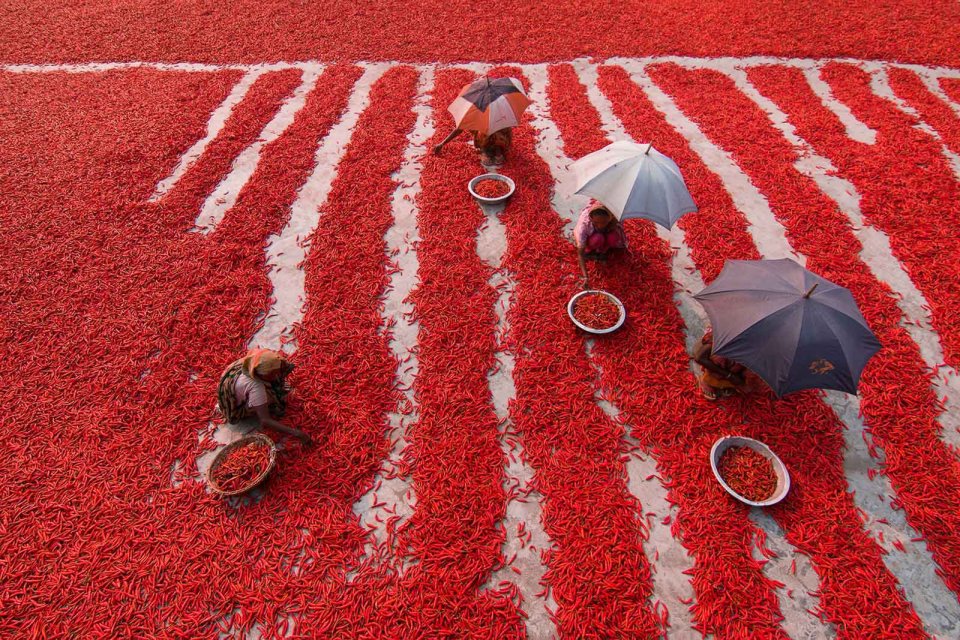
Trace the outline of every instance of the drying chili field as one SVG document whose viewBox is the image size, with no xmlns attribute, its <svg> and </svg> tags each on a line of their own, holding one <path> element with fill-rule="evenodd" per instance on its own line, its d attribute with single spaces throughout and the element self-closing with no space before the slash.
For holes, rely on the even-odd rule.
<svg viewBox="0 0 960 640">
<path fill-rule="evenodd" d="M 57 8 L 33 0 L 5 4 L 0 29 L 0 431 L 0 637 L 731 638 L 960 638 L 960 5 L 954 2 L 843 3 L 677 2 L 608 14 L 580 3 L 538 17 L 520 2 L 493 3 L 513 18 L 486 28 L 463 0 L 289 7 L 280 3 L 87 3 Z M 790 258 L 850 289 L 884 347 L 864 372 L 859 396 L 807 391 L 777 401 L 769 391 L 715 403 L 698 395 L 687 352 L 704 331 L 705 316 L 691 296 L 719 274 L 725 259 Z M 566 304 L 580 284 L 570 233 L 583 199 L 572 195 L 568 163 L 615 140 L 650 141 L 679 164 L 700 210 L 667 232 L 641 220 L 626 223 L 632 252 L 594 269 L 591 284 L 617 294 L 629 311 L 622 331 L 589 341 L 567 319 Z M 286 439 L 266 488 L 243 500 L 216 498 L 202 478 L 214 452 L 241 434 L 213 417 L 218 376 L 247 346 L 283 347 L 297 364 L 288 422 L 313 436 L 313 448 Z M 436 157 L 429 152 L 452 127 L 446 108 L 463 85 L 482 74 L 519 77 L 533 101 L 503 171 L 518 188 L 505 207 L 480 209 L 466 189 L 481 168 L 471 147 L 458 139 Z M 794 483 L 787 500 L 768 510 L 750 510 L 729 498 L 711 474 L 708 451 L 718 438 L 732 433 L 761 439 L 782 457 Z"/>
</svg>

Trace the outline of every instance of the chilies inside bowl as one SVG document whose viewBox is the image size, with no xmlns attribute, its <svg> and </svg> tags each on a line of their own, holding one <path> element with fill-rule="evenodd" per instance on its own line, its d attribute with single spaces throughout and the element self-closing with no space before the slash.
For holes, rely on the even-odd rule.
<svg viewBox="0 0 960 640">
<path fill-rule="evenodd" d="M 504 181 L 492 179 L 484 179 L 478 181 L 473 187 L 475 192 L 482 197 L 486 198 L 495 199 L 500 198 L 508 194 L 510 191 L 509 185 Z"/>
<path fill-rule="evenodd" d="M 608 292 L 600 290 L 587 290 L 574 295 L 568 303 L 567 308 L 570 319 L 578 328 L 591 334 L 600 335 L 610 333 L 622 327 L 626 318 L 626 310 L 621 301 Z"/>
<path fill-rule="evenodd" d="M 723 488 L 736 499 L 751 506 L 765 507 L 778 503 L 786 496 L 790 488 L 790 477 L 785 465 L 765 444 L 754 439 L 738 436 L 727 436 L 717 440 L 711 449 L 710 460 L 713 473 Z M 735 485 L 747 494 L 752 492 L 742 487 L 752 487 L 759 491 L 768 488 L 772 479 L 773 487 L 768 496 L 762 499 L 753 500 L 736 490 Z M 769 464 L 768 468 L 758 463 L 760 457 Z M 739 475 L 736 479 L 730 477 L 731 472 Z M 766 473 L 772 474 L 772 478 L 766 477 Z"/>
<path fill-rule="evenodd" d="M 498 204 L 504 202 L 513 195 L 516 189 L 516 185 L 512 179 L 504 175 L 493 173 L 486 173 L 471 179 L 468 183 L 468 190 L 473 197 L 483 204 Z"/>
</svg>

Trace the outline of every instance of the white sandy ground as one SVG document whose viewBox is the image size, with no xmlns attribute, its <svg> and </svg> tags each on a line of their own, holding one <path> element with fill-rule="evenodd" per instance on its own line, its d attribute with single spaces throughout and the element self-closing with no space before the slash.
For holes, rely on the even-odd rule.
<svg viewBox="0 0 960 640">
<path fill-rule="evenodd" d="M 867 470 L 876 463 L 868 455 L 862 421 L 859 417 L 859 398 L 839 393 L 825 393 L 825 400 L 843 422 L 846 448 L 845 468 L 856 505 L 869 515 L 864 527 L 876 537 L 876 520 L 881 519 L 902 524 L 899 534 L 893 534 L 905 545 L 906 553 L 889 553 L 883 557 L 885 563 L 913 604 L 925 627 L 930 633 L 943 637 L 955 637 L 960 628 L 960 604 L 935 572 L 935 564 L 925 545 L 909 543 L 909 539 L 918 535 L 906 523 L 901 513 L 892 509 L 888 500 L 880 500 L 875 496 L 893 493 L 885 476 L 878 474 L 871 479 Z M 693 148 L 718 175 L 731 195 L 749 181 L 725 151 L 714 145 L 659 87 L 654 84 L 641 68 L 631 65 L 632 76 L 671 125 L 685 136 Z M 763 258 L 794 257 L 784 251 L 784 243 L 789 247 L 785 228 L 776 220 L 768 205 L 753 210 L 751 234 Z M 885 537 L 889 546 L 893 540 Z"/>
<path fill-rule="evenodd" d="M 250 88 L 268 69 L 264 67 L 248 70 L 244 75 L 234 86 L 228 95 L 209 118 L 206 135 L 200 139 L 183 154 L 170 176 L 164 179 L 159 183 L 150 199 L 151 203 L 160 200 L 176 185 L 179 180 L 204 152 L 206 148 L 220 133 L 236 105 L 242 102 Z"/>
<path fill-rule="evenodd" d="M 537 595 L 544 592 L 542 581 L 546 568 L 541 559 L 540 553 L 551 548 L 551 542 L 541 523 L 540 494 L 530 489 L 535 471 L 527 461 L 522 441 L 513 428 L 508 406 L 516 395 L 513 373 L 515 362 L 514 354 L 503 346 L 502 340 L 509 328 L 507 316 L 512 300 L 515 283 L 511 273 L 501 265 L 506 246 L 506 230 L 499 217 L 504 205 L 482 206 L 486 219 L 477 237 L 477 251 L 480 258 L 494 270 L 488 283 L 499 292 L 495 310 L 497 321 L 498 348 L 495 354 L 496 367 L 488 373 L 488 381 L 499 426 L 499 441 L 505 460 L 506 489 L 509 493 L 515 486 L 516 495 L 508 501 L 503 526 L 507 536 L 502 551 L 510 563 L 490 575 L 487 585 L 495 589 L 501 582 L 515 583 L 519 589 L 528 618 L 525 622 L 529 638 L 547 638 L 555 636 L 555 627 L 546 610 L 547 605 L 554 611 L 556 606 L 551 594 Z M 516 574 L 513 567 L 522 573 Z"/>
<path fill-rule="evenodd" d="M 399 172 L 394 175 L 397 186 L 392 199 L 394 223 L 386 235 L 388 259 L 396 263 L 397 270 L 391 273 L 389 287 L 384 296 L 384 325 L 393 320 L 390 348 L 399 361 L 396 377 L 403 399 L 410 411 L 404 412 L 402 406 L 389 415 L 391 450 L 374 480 L 374 486 L 354 504 L 353 509 L 365 527 L 372 529 L 365 552 L 367 558 L 374 556 L 374 547 L 387 542 L 386 520 L 396 515 L 401 516 L 398 527 L 412 514 L 416 504 L 411 477 L 399 475 L 398 467 L 407 444 L 406 435 L 409 426 L 417 421 L 418 415 L 413 386 L 419 367 L 416 350 L 420 324 L 411 316 L 415 308 L 407 298 L 418 283 L 418 268 L 417 245 L 419 237 L 415 199 L 421 189 L 420 176 L 428 142 L 435 130 L 429 102 L 434 80 L 433 70 L 429 68 L 421 72 L 415 106 L 416 120 L 414 128 L 408 136 L 408 143 Z"/>
<path fill-rule="evenodd" d="M 947 95 L 940 83 L 940 76 L 922 69 L 916 69 L 915 72 L 928 90 L 936 96 L 940 100 L 951 108 L 958 117 L 960 117 L 960 104 Z"/>
<path fill-rule="evenodd" d="M 714 145 L 644 73 L 645 65 L 670 61 L 691 68 L 713 68 L 729 75 L 746 95 L 755 101 L 797 151 L 796 167 L 839 204 L 864 246 L 861 257 L 874 274 L 899 294 L 904 323 L 928 364 L 942 362 L 942 347 L 924 308 L 926 302 L 892 254 L 887 237 L 862 222 L 858 195 L 849 183 L 831 174 L 830 162 L 815 154 L 778 110 L 751 87 L 742 70 L 761 63 L 799 67 L 824 105 L 839 116 L 851 138 L 872 145 L 876 134 L 830 93 L 818 70 L 831 60 L 788 59 L 763 57 L 703 59 L 669 56 L 609 61 L 624 66 L 667 119 L 689 141 L 693 150 L 719 175 L 735 203 L 748 218 L 753 238 L 765 257 L 797 256 L 764 198 L 726 152 Z M 960 637 L 960 606 L 935 573 L 935 566 L 925 544 L 908 541 L 916 535 L 899 512 L 888 507 L 892 490 L 884 476 L 868 477 L 878 463 L 866 452 L 858 398 L 830 392 L 823 397 L 845 424 L 845 470 L 857 505 L 866 513 L 864 527 L 873 535 L 884 532 L 885 562 L 916 609 L 928 631 L 942 638 Z M 357 119 L 369 103 L 369 88 L 392 63 L 364 64 L 364 71 L 338 124 L 318 145 L 315 170 L 300 191 L 288 225 L 270 241 L 268 256 L 277 302 L 251 344 L 276 347 L 303 313 L 303 272 L 296 268 L 307 252 L 301 241 L 312 233 Z M 153 199 L 161 199 L 202 154 L 257 77 L 268 70 L 296 67 L 304 71 L 303 83 L 286 101 L 254 145 L 240 153 L 217 198 L 234 198 L 253 172 L 266 138 L 275 139 L 288 127 L 323 67 L 317 62 L 278 63 L 270 65 L 222 65 L 111 62 L 61 65 L 0 65 L 0 70 L 17 73 L 73 72 L 84 73 L 144 67 L 180 72 L 215 72 L 233 68 L 247 72 L 209 119 L 206 135 L 186 152 L 170 176 L 159 183 Z M 403 314 L 410 309 L 404 297 L 416 283 L 416 226 L 414 205 L 402 197 L 418 193 L 419 158 L 433 129 L 432 115 L 423 97 L 429 93 L 428 75 L 438 66 L 422 66 L 416 129 L 411 135 L 394 200 L 395 225 L 387 234 L 389 253 L 396 249 L 399 268 L 384 299 L 386 319 L 395 321 L 391 346 L 395 354 L 412 359 L 397 369 L 397 382 L 407 397 L 416 372 L 416 327 Z M 668 606 L 671 638 L 695 637 L 687 608 L 678 601 L 694 596 L 688 578 L 680 572 L 693 562 L 660 520 L 672 511 L 660 482 L 642 480 L 655 472 L 655 461 L 640 454 L 628 464 L 629 488 L 646 510 L 656 512 L 645 549 L 654 564 L 654 596 Z M 763 570 L 787 585 L 779 595 L 785 630 L 792 638 L 831 637 L 835 632 L 805 611 L 815 606 L 818 579 L 807 559 L 788 544 L 776 524 L 760 510 L 750 516 L 767 535 L 767 546 L 778 554 Z M 532 84 L 534 126 L 538 133 L 537 152 L 548 163 L 557 183 L 552 204 L 569 222 L 584 201 L 570 195 L 560 134 L 549 117 L 545 65 L 521 65 Z M 533 494 L 528 502 L 512 501 L 507 507 L 507 557 L 515 551 L 522 574 L 516 581 L 524 595 L 542 590 L 538 581 L 543 569 L 537 554 L 521 555 L 515 525 L 523 522 L 545 549 L 550 544 L 539 525 L 539 507 Z M 688 346 L 702 332 L 705 320 L 701 309 L 688 294 L 704 286 L 685 246 L 682 229 L 660 233 L 676 252 L 671 269 L 676 284 L 675 299 L 686 324 Z M 478 238 L 478 254 L 498 271 L 490 282 L 501 292 L 496 311 L 502 328 L 513 282 L 499 266 L 506 240 L 495 211 L 490 211 Z M 937 81 L 943 77 L 960 77 L 960 70 L 847 59 L 835 60 L 860 65 L 874 75 L 873 90 L 915 117 L 915 112 L 889 92 L 884 70 L 892 65 L 913 70 L 936 95 L 959 114 L 960 107 L 947 99 Z M 628 138 L 606 98 L 596 86 L 596 65 L 580 59 L 573 63 L 603 121 L 604 131 L 611 140 Z M 511 354 L 498 350 L 499 371 L 489 376 L 494 407 L 501 419 L 513 394 Z M 528 632 L 534 638 L 551 637 L 554 628 L 535 598 L 527 598 Z M 517 461 L 504 463 L 507 476 L 525 485 L 535 472 L 522 459 L 522 443 L 514 448 L 503 438 L 505 458 L 512 452 Z M 391 437 L 397 443 L 378 475 L 388 474 L 403 445 L 404 419 L 391 415 Z M 936 389 L 954 407 L 959 400 L 956 372 L 949 370 L 935 382 Z M 253 426 L 249 424 L 216 428 L 215 439 L 225 445 Z M 399 509 L 413 510 L 416 502 L 403 503 L 408 493 L 390 490 L 378 499 L 395 499 Z M 943 415 L 944 441 L 956 444 L 956 418 Z M 598 404 L 615 420 L 617 408 L 598 397 Z M 354 508 L 364 522 L 371 516 L 361 500 Z M 488 584 L 518 576 L 500 571 Z M 214 451 L 197 460 L 201 475 Z M 483 72 L 485 64 L 455 65 Z M 904 542 L 905 554 L 892 547 L 892 540 Z M 944 154 L 957 170 L 957 160 L 945 149 Z M 373 532 L 370 543 L 382 541 L 381 533 Z M 921 120 L 917 126 L 938 138 Z M 796 575 L 787 569 L 796 560 Z"/>
<path fill-rule="evenodd" d="M 945 145 L 939 133 L 926 123 L 922 119 L 918 112 L 904 100 L 897 96 L 889 83 L 889 79 L 886 68 L 882 65 L 875 63 L 863 63 L 863 68 L 871 74 L 871 88 L 875 94 L 891 102 L 904 112 L 917 120 L 916 127 L 941 142 L 941 150 L 948 163 L 951 167 L 956 178 L 960 181 L 960 157 Z"/>
<path fill-rule="evenodd" d="M 247 147 L 235 158 L 230 171 L 207 197 L 196 218 L 195 225 L 198 231 L 205 233 L 213 231 L 225 215 L 235 204 L 240 193 L 253 174 L 259 162 L 261 152 L 264 147 L 277 139 L 293 122 L 296 115 L 304 106 L 308 95 L 312 92 L 323 69 L 322 65 L 310 65 L 303 68 L 301 83 L 297 88 L 283 103 L 281 107 L 252 144 Z M 176 173 L 170 177 L 178 177 Z"/>
<path fill-rule="evenodd" d="M 826 108 L 835 114 L 844 126 L 848 137 L 852 140 L 866 144 L 873 145 L 876 141 L 876 132 L 857 118 L 846 104 L 836 99 L 829 84 L 821 76 L 822 65 L 806 65 L 802 67 L 807 81 L 810 86 Z"/>
<path fill-rule="evenodd" d="M 540 502 L 541 495 L 530 486 L 536 472 L 528 463 L 522 439 L 515 433 L 509 411 L 510 402 L 517 396 L 513 377 L 515 356 L 502 342 L 509 329 L 508 313 L 512 305 L 515 282 L 512 274 L 502 264 L 507 245 L 506 229 L 499 218 L 505 205 L 479 205 L 486 218 L 478 231 L 476 248 L 479 258 L 494 270 L 488 282 L 498 293 L 494 309 L 496 320 L 497 347 L 494 366 L 486 375 L 498 424 L 498 439 L 504 458 L 504 488 L 512 497 L 507 501 L 505 518 L 501 522 L 506 538 L 501 550 L 508 563 L 497 571 L 492 572 L 484 588 L 495 589 L 503 583 L 514 583 L 523 599 L 526 630 L 529 638 L 550 638 L 556 635 L 555 625 L 546 610 L 557 608 L 551 592 L 547 592 L 542 581 L 546 568 L 541 559 L 541 553 L 551 548 L 552 544 L 542 525 Z M 454 65 L 481 75 L 490 69 L 491 65 L 480 63 Z M 498 171 L 480 166 L 479 172 Z"/>
<path fill-rule="evenodd" d="M 689 605 L 680 601 L 694 602 L 695 596 L 690 580 L 683 572 L 692 569 L 693 562 L 683 547 L 663 522 L 676 517 L 675 511 L 666 498 L 667 492 L 656 473 L 655 462 L 637 450 L 637 443 L 630 436 L 631 425 L 624 425 L 624 449 L 636 451 L 626 463 L 628 478 L 628 489 L 639 502 L 649 529 L 649 537 L 642 545 L 652 568 L 653 600 L 661 602 L 666 608 L 672 625 L 677 629 L 690 629 L 691 621 Z M 566 230 L 572 230 L 578 213 L 585 203 L 585 197 L 574 196 L 568 168 L 570 161 L 564 151 L 560 132 L 549 116 L 549 102 L 546 91 L 547 71 L 545 64 L 525 67 L 524 72 L 530 82 L 530 96 L 533 101 L 530 110 L 537 135 L 536 146 L 538 154 L 548 164 L 555 181 L 552 206 L 567 221 Z M 614 421 L 620 421 L 620 410 L 597 392 L 596 397 L 600 408 Z M 592 361 L 589 342 L 586 356 Z"/>
<path fill-rule="evenodd" d="M 317 146 L 314 170 L 301 187 L 292 206 L 289 220 L 279 233 L 270 237 L 267 247 L 267 262 L 275 300 L 261 328 L 251 340 L 251 346 L 290 350 L 296 349 L 293 343 L 283 344 L 282 338 L 290 338 L 292 329 L 302 318 L 305 301 L 305 273 L 299 266 L 306 257 L 309 248 L 307 244 L 319 220 L 321 208 L 325 203 L 337 174 L 339 165 L 360 115 L 369 105 L 371 87 L 391 65 L 383 63 L 373 63 L 365 66 L 363 73 L 355 85 L 344 111 L 339 120 Z"/>
</svg>

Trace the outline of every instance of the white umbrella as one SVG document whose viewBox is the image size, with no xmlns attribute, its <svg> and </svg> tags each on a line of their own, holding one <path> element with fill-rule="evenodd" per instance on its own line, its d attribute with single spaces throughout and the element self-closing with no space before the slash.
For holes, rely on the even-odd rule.
<svg viewBox="0 0 960 640">
<path fill-rule="evenodd" d="M 675 162 L 652 147 L 652 144 L 640 144 L 624 141 L 617 141 L 574 162 L 571 166 L 575 180 L 576 193 L 591 196 L 605 205 L 618 219 L 641 218 L 648 219 L 668 229 L 684 214 L 698 210 L 687 188 L 680 171 Z"/>
</svg>

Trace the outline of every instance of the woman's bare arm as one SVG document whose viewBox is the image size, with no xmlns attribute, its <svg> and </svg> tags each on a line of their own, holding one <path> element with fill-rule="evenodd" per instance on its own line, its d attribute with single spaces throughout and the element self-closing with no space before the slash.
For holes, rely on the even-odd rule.
<svg viewBox="0 0 960 640">
<path fill-rule="evenodd" d="M 585 289 L 589 287 L 589 278 L 586 265 L 585 256 L 585 251 L 583 247 L 577 247 L 577 252 L 579 265 L 582 275 L 582 285 Z"/>
<path fill-rule="evenodd" d="M 276 420 L 270 415 L 268 405 L 262 405 L 253 408 L 257 415 L 261 427 L 268 427 L 299 439 L 305 443 L 310 443 L 311 439 L 306 433 L 293 427 L 289 427 Z"/>
</svg>

